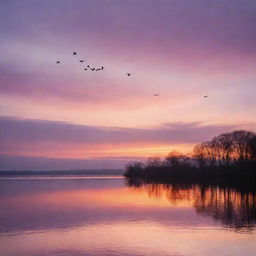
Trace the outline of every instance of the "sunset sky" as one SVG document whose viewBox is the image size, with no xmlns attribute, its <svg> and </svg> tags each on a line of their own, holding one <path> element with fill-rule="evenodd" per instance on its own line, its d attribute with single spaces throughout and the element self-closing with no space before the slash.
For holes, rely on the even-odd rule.
<svg viewBox="0 0 256 256">
<path fill-rule="evenodd" d="M 37 170 L 52 169 L 123 168 L 124 164 L 130 161 L 156 155 L 163 156 L 174 149 L 184 152 L 190 152 L 194 144 L 209 139 L 223 132 L 239 129 L 256 130 L 256 0 L 248 0 L 121 0 L 0 0 L 0 43 L 1 47 L 0 68 L 0 170 L 15 169 L 19 170 L 30 169 Z M 105 66 L 104 70 L 99 72 L 82 70 L 87 64 L 97 67 Z M 72 55 L 72 51 L 78 51 L 77 57 Z M 78 59 L 85 59 L 85 63 L 80 63 Z M 153 94 L 160 94 L 157 98 Z M 55 64 L 58 59 L 61 63 Z M 127 72 L 132 74 L 129 78 Z"/>
</svg>

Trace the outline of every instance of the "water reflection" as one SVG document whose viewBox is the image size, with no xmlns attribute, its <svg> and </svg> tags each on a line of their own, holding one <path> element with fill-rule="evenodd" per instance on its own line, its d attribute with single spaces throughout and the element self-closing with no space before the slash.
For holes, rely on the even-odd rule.
<svg viewBox="0 0 256 256">
<path fill-rule="evenodd" d="M 251 193 L 239 193 L 232 190 L 224 190 L 219 188 L 182 185 L 147 184 L 142 182 L 130 182 L 127 187 L 123 178 L 87 178 L 79 179 L 53 178 L 39 179 L 0 180 L 0 256 L 62 256 L 66 255 L 79 256 L 89 256 L 109 255 L 113 256 L 144 255 L 173 255 L 222 256 L 227 255 L 240 256 L 242 250 L 244 256 L 251 256 L 256 249 L 254 223 L 255 225 L 255 196 Z M 223 228 L 219 221 L 214 221 L 214 219 L 222 220 L 229 228 Z M 245 229 L 250 232 L 232 232 L 238 228 Z"/>
<path fill-rule="evenodd" d="M 180 183 L 168 184 L 151 183 L 141 180 L 126 179 L 126 181 L 128 186 L 139 192 L 147 192 L 149 197 L 159 198 L 164 197 L 168 199 L 171 205 L 175 205 L 179 202 L 186 201 L 191 203 L 195 209 L 197 213 L 201 215 L 210 216 L 214 219 L 231 228 L 242 231 L 242 230 L 247 231 L 251 230 L 256 224 L 256 193 L 249 191 L 239 191 L 235 188 L 214 186 L 198 184 L 184 184 Z"/>
</svg>

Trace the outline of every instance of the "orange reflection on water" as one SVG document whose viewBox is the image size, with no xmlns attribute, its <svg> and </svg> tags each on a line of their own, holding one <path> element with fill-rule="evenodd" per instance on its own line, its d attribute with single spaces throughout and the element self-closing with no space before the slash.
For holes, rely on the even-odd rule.
<svg viewBox="0 0 256 256">
<path fill-rule="evenodd" d="M 155 207 L 169 207 L 173 204 L 177 207 L 191 207 L 192 205 L 191 201 L 185 198 L 182 200 L 170 202 L 169 198 L 165 196 L 160 196 L 165 194 L 164 187 L 159 193 L 159 197 L 156 198 L 151 196 L 148 196 L 148 192 L 146 190 L 139 193 L 135 190 L 124 187 L 123 188 L 105 189 L 101 189 L 97 190 L 93 189 L 75 189 L 67 191 L 58 191 L 21 196 L 17 196 L 6 199 L 0 199 L 0 203 L 7 203 L 10 205 L 14 204 L 31 205 L 42 207 L 42 205 L 49 207 L 68 208 L 98 205 L 103 206 L 107 206 L 127 208 L 134 207 L 140 208 Z"/>
</svg>

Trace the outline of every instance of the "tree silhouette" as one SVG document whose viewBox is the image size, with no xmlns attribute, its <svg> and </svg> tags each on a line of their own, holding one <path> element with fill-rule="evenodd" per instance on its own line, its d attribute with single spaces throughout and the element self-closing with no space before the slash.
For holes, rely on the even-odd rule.
<svg viewBox="0 0 256 256">
<path fill-rule="evenodd" d="M 139 162 L 131 163 L 126 166 L 125 177 L 146 177 L 150 179 L 172 179 L 176 178 L 180 179 L 201 180 L 214 179 L 219 181 L 224 180 L 231 180 L 228 182 L 233 182 L 241 179 L 256 183 L 256 133 L 248 131 L 239 130 L 228 133 L 224 133 L 212 139 L 212 140 L 200 143 L 194 146 L 192 155 L 187 155 L 174 151 L 170 152 L 162 162 L 160 158 L 154 157 L 149 158 L 145 163 Z"/>
</svg>

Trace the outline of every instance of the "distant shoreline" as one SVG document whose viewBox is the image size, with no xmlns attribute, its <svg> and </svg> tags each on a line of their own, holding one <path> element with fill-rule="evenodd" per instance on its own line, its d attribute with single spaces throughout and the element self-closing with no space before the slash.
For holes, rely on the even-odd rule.
<svg viewBox="0 0 256 256">
<path fill-rule="evenodd" d="M 103 169 L 101 170 L 97 169 L 99 170 L 67 170 L 69 171 L 64 170 L 60 170 L 40 171 L 30 171 L 32 170 L 24 171 L 0 171 L 0 177 L 3 176 L 60 176 L 58 175 L 70 176 L 77 175 L 75 176 L 83 175 L 87 175 L 100 176 L 105 175 L 109 176 L 114 175 L 122 175 L 124 174 L 124 170 L 120 169 Z"/>
</svg>

